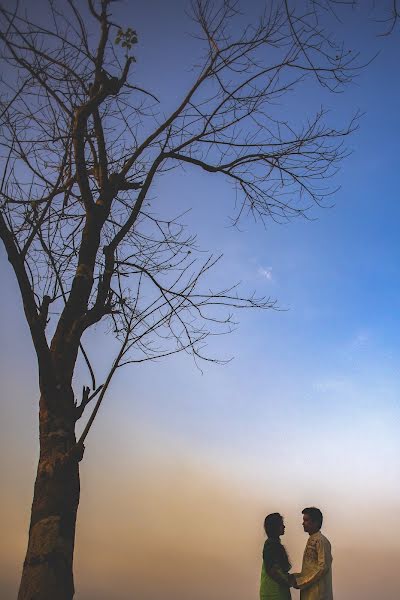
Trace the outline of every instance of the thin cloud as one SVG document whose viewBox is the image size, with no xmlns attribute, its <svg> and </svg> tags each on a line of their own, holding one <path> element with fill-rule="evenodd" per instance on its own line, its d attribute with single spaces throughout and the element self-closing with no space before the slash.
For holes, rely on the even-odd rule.
<svg viewBox="0 0 400 600">
<path fill-rule="evenodd" d="M 272 267 L 261 267 L 261 265 L 258 269 L 258 275 L 272 282 L 273 280 L 272 271 Z"/>
<path fill-rule="evenodd" d="M 369 333 L 366 331 L 362 331 L 356 334 L 351 342 L 351 346 L 354 348 L 359 348 L 364 346 L 368 344 L 370 337 Z"/>
<path fill-rule="evenodd" d="M 317 392 L 327 393 L 334 392 L 342 392 L 346 389 L 350 387 L 349 382 L 346 378 L 329 378 L 313 382 L 312 385 L 313 390 Z"/>
</svg>

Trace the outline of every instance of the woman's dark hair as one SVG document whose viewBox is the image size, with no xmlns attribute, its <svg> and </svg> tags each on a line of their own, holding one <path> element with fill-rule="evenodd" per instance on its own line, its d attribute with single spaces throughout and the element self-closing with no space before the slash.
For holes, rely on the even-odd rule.
<svg viewBox="0 0 400 600">
<path fill-rule="evenodd" d="M 264 564 L 267 571 L 277 565 L 284 571 L 287 572 L 290 570 L 291 566 L 285 547 L 280 542 L 281 529 L 283 521 L 283 517 L 278 513 L 273 513 L 266 516 L 264 523 L 264 528 L 268 538 L 264 544 L 263 557 Z"/>
<path fill-rule="evenodd" d="M 283 517 L 278 513 L 272 513 L 267 515 L 264 521 L 264 528 L 266 535 L 270 538 L 278 538 L 281 534 L 281 528 L 283 521 Z"/>
<path fill-rule="evenodd" d="M 315 507 L 309 507 L 304 509 L 303 508 L 302 514 L 307 514 L 311 519 L 318 527 L 320 529 L 322 525 L 323 520 L 323 516 L 321 510 Z"/>
</svg>

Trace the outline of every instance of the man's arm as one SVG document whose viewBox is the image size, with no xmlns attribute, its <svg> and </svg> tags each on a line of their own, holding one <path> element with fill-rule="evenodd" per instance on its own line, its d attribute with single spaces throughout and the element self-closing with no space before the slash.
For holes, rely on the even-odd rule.
<svg viewBox="0 0 400 600">
<path fill-rule="evenodd" d="M 329 545 L 322 540 L 318 540 L 317 545 L 317 561 L 315 565 L 315 569 L 310 570 L 307 574 L 300 573 L 295 575 L 297 589 L 304 589 L 309 587 L 319 581 L 326 573 L 330 567 L 332 560 Z"/>
</svg>

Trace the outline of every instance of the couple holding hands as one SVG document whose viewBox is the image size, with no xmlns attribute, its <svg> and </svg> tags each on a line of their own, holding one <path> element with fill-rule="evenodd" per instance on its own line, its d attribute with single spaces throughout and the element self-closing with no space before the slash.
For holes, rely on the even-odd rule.
<svg viewBox="0 0 400 600">
<path fill-rule="evenodd" d="M 329 541 L 320 531 L 323 519 L 322 512 L 317 508 L 311 507 L 303 510 L 303 529 L 309 536 L 304 552 L 301 573 L 289 573 L 291 567 L 285 547 L 281 544 L 280 537 L 285 531 L 283 517 L 278 513 L 269 514 L 265 519 L 264 526 L 267 537 L 263 550 L 263 559 L 260 588 L 260 600 L 291 600 L 290 588 L 300 589 L 300 600 L 333 600 L 332 585 L 332 562 L 331 545 Z"/>
</svg>

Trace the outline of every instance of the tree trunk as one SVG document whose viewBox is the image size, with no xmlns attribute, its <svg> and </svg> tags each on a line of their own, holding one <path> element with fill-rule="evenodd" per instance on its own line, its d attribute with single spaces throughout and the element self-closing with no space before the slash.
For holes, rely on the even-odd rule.
<svg viewBox="0 0 400 600">
<path fill-rule="evenodd" d="M 22 577 L 18 596 L 18 600 L 70 600 L 74 597 L 73 566 L 73 558 L 76 517 L 80 494 L 79 471 L 79 460 L 72 450 L 75 448 L 75 410 L 71 386 L 67 386 L 67 390 L 53 389 L 51 401 L 47 398 L 48 394 L 42 392 L 39 415 L 40 429 L 40 456 L 34 490 L 27 552 L 23 567 Z"/>
</svg>

